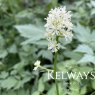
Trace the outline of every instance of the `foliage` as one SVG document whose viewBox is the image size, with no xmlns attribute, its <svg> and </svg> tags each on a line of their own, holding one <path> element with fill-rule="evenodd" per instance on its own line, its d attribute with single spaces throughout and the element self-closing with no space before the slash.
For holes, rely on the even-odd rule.
<svg viewBox="0 0 95 95">
<path fill-rule="evenodd" d="M 47 73 L 43 72 L 35 71 L 33 71 L 34 63 L 37 59 L 41 59 L 41 65 L 42 65 L 49 68 L 53 68 L 53 55 L 47 48 L 48 43 L 45 39 L 44 35 L 45 31 L 44 26 L 45 21 L 44 19 L 47 15 L 49 10 L 54 7 L 57 6 L 62 6 L 66 5 L 68 9 L 72 11 L 73 15 L 72 21 L 74 24 L 74 30 L 73 28 L 74 37 L 71 43 L 67 42 L 67 43 L 62 40 L 61 41 L 65 48 L 64 50 L 60 50 L 58 56 L 58 70 L 66 72 L 93 72 L 95 71 L 94 67 L 95 67 L 95 17 L 95 1 L 93 0 L 40 0 L 0 0 L 0 95 L 55 95 L 55 86 L 54 81 L 47 79 Z M 60 94 L 61 95 L 94 95 L 95 91 L 95 80 L 87 79 L 82 79 L 76 80 L 67 78 L 66 80 L 62 80 L 59 82 Z"/>
</svg>

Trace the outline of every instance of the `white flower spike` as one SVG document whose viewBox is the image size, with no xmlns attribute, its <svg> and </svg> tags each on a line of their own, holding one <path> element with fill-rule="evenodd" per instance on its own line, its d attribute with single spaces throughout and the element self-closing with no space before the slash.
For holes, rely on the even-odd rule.
<svg viewBox="0 0 95 95">
<path fill-rule="evenodd" d="M 35 66 L 33 70 L 37 70 L 40 66 L 40 62 L 41 63 L 38 59 L 34 64 Z"/>
<path fill-rule="evenodd" d="M 59 49 L 61 45 L 59 43 L 55 42 L 54 43 L 53 41 L 48 44 L 48 49 L 52 51 L 53 52 L 57 52 Z"/>
<path fill-rule="evenodd" d="M 53 51 L 51 52 L 57 52 L 60 48 L 59 44 L 61 44 L 57 41 L 56 40 L 56 38 L 59 37 L 64 37 L 66 41 L 68 40 L 72 40 L 73 35 L 71 31 L 72 31 L 73 25 L 71 21 L 71 12 L 70 11 L 66 11 L 66 7 L 57 7 L 59 8 L 51 9 L 50 11 L 47 18 L 46 19 L 46 24 L 45 25 L 46 31 L 45 35 L 48 41 L 49 41 L 49 46 L 48 44 L 49 47 L 47 48 Z M 56 43 L 54 42 L 56 41 Z"/>
</svg>

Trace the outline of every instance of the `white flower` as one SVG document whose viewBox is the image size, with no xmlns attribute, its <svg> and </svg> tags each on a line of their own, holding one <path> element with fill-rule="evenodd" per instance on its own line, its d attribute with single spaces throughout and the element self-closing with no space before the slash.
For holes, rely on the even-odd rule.
<svg viewBox="0 0 95 95">
<path fill-rule="evenodd" d="M 37 70 L 40 66 L 40 62 L 41 63 L 38 59 L 34 64 L 35 66 L 33 70 Z"/>
<path fill-rule="evenodd" d="M 46 19 L 47 23 L 45 25 L 47 33 L 48 32 L 54 32 L 57 36 L 61 30 L 66 28 L 68 30 L 72 30 L 73 24 L 71 22 L 71 16 L 70 11 L 66 12 L 66 7 L 57 7 L 59 8 L 51 9 L 51 11 L 49 13 L 47 18 Z"/>
<path fill-rule="evenodd" d="M 55 42 L 51 41 L 53 42 L 50 42 L 48 45 L 48 49 L 52 51 L 52 52 L 56 52 L 60 49 L 61 45 L 59 43 Z"/>
<path fill-rule="evenodd" d="M 65 37 L 66 41 L 70 40 L 71 42 L 73 35 L 73 33 L 71 32 L 63 32 L 63 36 Z"/>
<path fill-rule="evenodd" d="M 48 41 L 52 41 L 54 37 L 54 34 L 51 32 L 47 32 L 45 33 L 45 37 L 46 37 Z"/>
<path fill-rule="evenodd" d="M 59 44 L 58 40 L 56 40 L 57 36 L 58 38 L 61 37 L 62 37 L 66 39 L 66 42 L 68 40 L 72 40 L 73 35 L 71 31 L 72 31 L 73 25 L 71 21 L 71 12 L 70 11 L 66 11 L 66 7 L 57 7 L 59 8 L 51 9 L 50 11 L 47 18 L 46 19 L 46 24 L 45 25 L 46 31 L 45 35 L 47 39 L 49 42 L 48 49 L 51 50 L 53 51 L 51 52 L 57 52 L 60 48 L 60 42 Z"/>
</svg>

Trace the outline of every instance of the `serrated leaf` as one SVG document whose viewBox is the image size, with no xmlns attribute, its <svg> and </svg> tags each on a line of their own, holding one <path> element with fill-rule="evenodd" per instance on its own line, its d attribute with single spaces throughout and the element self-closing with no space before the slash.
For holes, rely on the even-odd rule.
<svg viewBox="0 0 95 95">
<path fill-rule="evenodd" d="M 92 47 L 91 49 L 88 45 L 82 44 L 83 45 L 79 45 L 74 51 L 76 52 L 80 52 L 83 53 L 92 54 L 93 56 L 93 52 Z"/>
<path fill-rule="evenodd" d="M 67 73 L 67 72 L 75 69 L 76 67 L 76 70 L 78 66 L 77 65 L 77 61 L 73 60 L 66 60 L 68 61 L 60 62 L 57 66 L 58 70 L 63 71 L 61 72 Z"/>
<path fill-rule="evenodd" d="M 84 54 L 80 54 L 80 53 L 68 50 L 64 51 L 64 56 L 65 56 L 72 59 L 77 60 L 79 60 L 82 56 Z"/>
<path fill-rule="evenodd" d="M 91 37 L 90 39 L 91 32 L 89 28 L 87 26 L 86 28 L 79 24 L 78 25 L 74 27 L 74 29 L 75 35 L 80 42 L 89 43 L 91 41 Z"/>
<path fill-rule="evenodd" d="M 8 75 L 8 72 L 3 71 L 2 73 L 1 71 L 0 78 L 2 79 L 6 79 L 4 78 L 8 77 L 9 73 Z"/>
<path fill-rule="evenodd" d="M 44 38 L 44 29 L 40 27 L 29 24 L 30 25 L 16 25 L 15 28 L 17 29 L 21 36 L 22 36 L 26 38 L 30 38 L 32 41 L 36 41 L 41 39 Z"/>
<path fill-rule="evenodd" d="M 17 80 L 13 77 L 8 77 L 7 79 L 3 80 L 2 79 L 1 86 L 2 88 L 6 88 L 8 90 L 15 86 L 17 82 Z"/>
</svg>

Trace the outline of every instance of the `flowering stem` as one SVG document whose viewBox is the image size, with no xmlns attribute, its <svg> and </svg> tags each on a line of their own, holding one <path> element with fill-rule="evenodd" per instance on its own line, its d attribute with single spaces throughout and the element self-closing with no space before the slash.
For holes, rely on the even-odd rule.
<svg viewBox="0 0 95 95">
<path fill-rule="evenodd" d="M 54 76 L 56 88 L 57 95 L 59 95 L 58 83 L 57 82 L 56 75 L 57 67 L 56 69 L 57 59 L 57 52 L 55 52 L 54 57 Z"/>
<path fill-rule="evenodd" d="M 46 67 L 41 66 L 38 68 L 40 68 L 47 71 L 53 71 L 53 70 L 45 68 Z"/>
</svg>

